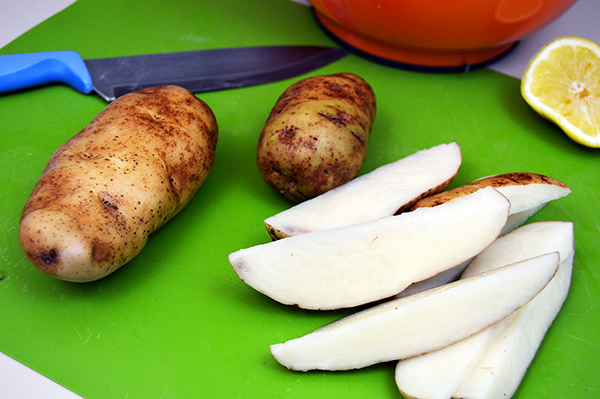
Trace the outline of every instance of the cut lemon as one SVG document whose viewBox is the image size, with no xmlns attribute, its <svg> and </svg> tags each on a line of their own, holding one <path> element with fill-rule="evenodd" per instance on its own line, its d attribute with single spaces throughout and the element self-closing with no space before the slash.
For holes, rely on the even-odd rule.
<svg viewBox="0 0 600 399">
<path fill-rule="evenodd" d="M 542 48 L 531 60 L 523 76 L 521 84 L 521 93 L 526 102 L 541 115 L 556 123 L 572 140 L 589 147 L 600 148 L 600 46 L 588 40 L 576 37 L 562 37 L 552 41 Z"/>
</svg>

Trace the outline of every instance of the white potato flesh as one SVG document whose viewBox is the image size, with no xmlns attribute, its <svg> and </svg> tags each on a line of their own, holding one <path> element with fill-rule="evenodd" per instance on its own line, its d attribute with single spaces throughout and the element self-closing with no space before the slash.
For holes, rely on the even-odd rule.
<svg viewBox="0 0 600 399">
<path fill-rule="evenodd" d="M 395 162 L 382 166 L 343 185 L 293 207 L 265 220 L 267 228 L 275 229 L 287 236 L 291 236 L 309 232 L 346 226 L 393 215 L 402 207 L 433 191 L 439 191 L 449 184 L 457 173 L 462 161 L 461 150 L 457 143 L 453 142 L 419 151 Z"/>
<path fill-rule="evenodd" d="M 520 227 L 532 216 L 547 205 L 544 202 L 543 204 L 515 213 L 511 211 L 507 220 L 507 222 L 502 231 L 500 235 L 504 235 Z M 512 202 L 511 204 L 511 210 L 512 208 Z"/>
<path fill-rule="evenodd" d="M 398 387 L 405 397 L 424 399 L 448 399 L 473 371 L 496 340 L 505 330 L 515 315 L 523 311 L 525 307 L 507 318 L 464 340 L 440 350 L 399 362 L 396 371 L 396 380 Z M 561 265 L 572 255 L 574 248 L 573 224 L 571 222 L 551 221 L 534 223 L 522 227 L 498 239 L 472 261 L 463 275 L 464 278 L 495 269 L 511 263 L 553 252 L 558 252 Z M 542 294 L 556 285 L 555 280 L 562 278 L 560 271 L 542 292 Z"/>
<path fill-rule="evenodd" d="M 478 179 L 466 185 L 457 187 L 422 199 L 412 207 L 413 210 L 425 206 L 436 206 L 440 204 L 453 201 L 470 194 L 478 188 L 493 187 L 507 197 L 511 204 L 511 211 L 506 225 L 501 234 L 505 234 L 523 225 L 526 220 L 545 206 L 549 202 L 568 195 L 571 191 L 567 185 L 556 179 L 543 175 L 532 173 L 522 172 L 518 173 L 509 173 L 489 176 Z"/>
<path fill-rule="evenodd" d="M 498 238 L 487 248 L 475 257 L 464 272 L 461 279 L 511 263 L 550 252 L 559 251 L 561 263 L 574 251 L 574 230 L 573 223 L 569 221 L 544 221 L 525 225 L 504 236 Z"/>
<path fill-rule="evenodd" d="M 542 207 L 547 203 L 565 196 L 572 192 L 569 188 L 549 183 L 531 183 L 533 184 L 519 185 L 493 186 L 499 191 L 508 198 L 511 203 L 511 213 L 514 214 L 534 208 L 538 208 Z M 477 184 L 477 181 L 471 184 Z"/>
<path fill-rule="evenodd" d="M 508 263 L 527 258 L 522 252 L 516 252 L 511 248 L 506 246 L 513 245 L 520 246 L 526 252 L 540 247 L 535 253 L 530 252 L 530 257 L 551 251 L 554 244 L 559 245 L 562 259 L 572 246 L 568 241 L 568 230 L 571 229 L 571 238 L 574 239 L 572 231 L 572 222 L 547 222 L 550 223 L 560 223 L 564 225 L 555 225 L 547 232 L 548 237 L 556 237 L 550 242 L 545 242 L 543 238 L 533 243 L 531 247 L 515 242 L 516 240 L 509 240 L 507 245 L 501 248 L 499 245 L 504 241 L 499 238 L 499 242 L 489 248 L 484 256 L 492 258 L 496 257 L 496 267 Z M 421 291 L 442 285 L 455 280 L 460 277 L 472 260 L 472 258 L 462 264 L 437 275 L 411 285 L 402 292 L 397 295 L 398 297 L 410 295 Z M 515 230 L 515 229 L 526 228 L 518 234 L 537 234 L 530 231 L 530 229 L 547 229 L 551 227 L 540 225 L 536 223 L 521 227 L 528 217 L 539 210 L 539 208 L 532 208 L 532 209 L 520 212 L 516 214 L 509 214 L 507 222 L 500 234 L 501 237 Z M 473 273 L 478 268 L 477 264 L 483 260 L 484 255 L 481 255 L 476 265 L 471 266 L 469 273 Z M 513 259 L 509 261 L 502 257 L 497 257 L 500 252 L 504 255 L 513 254 Z M 490 252 L 490 250 L 497 248 L 497 253 Z M 565 231 L 564 236 L 561 230 Z"/>
<path fill-rule="evenodd" d="M 271 352 L 278 362 L 290 369 L 305 371 L 314 369 L 329 370 L 343 370 L 361 368 L 377 363 L 407 358 L 440 349 L 470 336 L 506 317 L 527 303 L 540 292 L 553 277 L 558 267 L 558 253 L 551 253 L 498 269 L 411 296 L 390 301 L 347 317 L 304 336 L 284 343 L 271 346 Z"/>
<path fill-rule="evenodd" d="M 395 377 L 396 383 L 403 397 L 413 399 L 449 399 L 460 385 L 481 361 L 487 348 L 494 343 L 503 331 L 516 312 L 467 338 L 441 349 L 418 356 L 399 361 L 395 371 Z"/>
<path fill-rule="evenodd" d="M 545 335 L 559 312 L 569 292 L 573 266 L 574 251 L 562 262 L 556 275 L 542 292 L 526 305 L 517 311 L 493 346 L 486 352 L 485 356 L 475 369 L 460 386 L 454 394 L 453 398 L 486 399 L 502 399 L 512 397 L 518 388 Z"/>
<path fill-rule="evenodd" d="M 279 302 L 309 309 L 334 309 L 360 305 L 395 295 L 413 283 L 430 277 L 459 264 L 479 253 L 495 240 L 505 223 L 510 206 L 508 200 L 493 188 L 487 188 L 455 202 L 341 228 L 308 233 L 240 250 L 229 255 L 229 260 L 239 278 L 255 289 Z"/>
<path fill-rule="evenodd" d="M 414 283 L 395 296 L 399 298 L 410 295 L 446 284 L 459 279 L 462 274 L 472 259 L 463 262 L 457 266 L 453 267 L 427 279 Z"/>
</svg>

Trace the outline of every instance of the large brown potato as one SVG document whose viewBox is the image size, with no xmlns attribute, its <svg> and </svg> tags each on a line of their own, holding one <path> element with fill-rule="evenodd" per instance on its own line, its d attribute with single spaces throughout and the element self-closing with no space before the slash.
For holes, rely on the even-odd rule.
<svg viewBox="0 0 600 399">
<path fill-rule="evenodd" d="M 292 201 L 300 202 L 317 196 L 349 181 L 356 177 L 362 166 L 366 155 L 371 128 L 376 112 L 376 101 L 374 92 L 368 83 L 356 75 L 345 73 L 341 74 L 312 77 L 302 80 L 289 87 L 278 100 L 270 114 L 260 135 L 257 151 L 257 165 L 262 178 L 268 185 Z"/>
<path fill-rule="evenodd" d="M 22 247 L 30 261 L 43 272 L 60 279 L 77 282 L 93 281 L 108 275 L 135 257 L 145 245 L 150 234 L 162 226 L 188 204 L 207 177 L 213 163 L 217 141 L 217 124 L 213 113 L 207 105 L 185 89 L 175 86 L 160 86 L 124 95 L 109 105 L 83 130 L 63 145 L 53 154 L 25 206 L 20 225 L 19 236 Z"/>
</svg>

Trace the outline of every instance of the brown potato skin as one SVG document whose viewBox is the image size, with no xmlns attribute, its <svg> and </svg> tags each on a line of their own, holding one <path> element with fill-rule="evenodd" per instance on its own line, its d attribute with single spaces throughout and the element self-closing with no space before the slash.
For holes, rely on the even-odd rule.
<svg viewBox="0 0 600 399">
<path fill-rule="evenodd" d="M 410 209 L 410 211 L 425 207 L 433 207 L 444 204 L 453 202 L 461 198 L 469 195 L 481 189 L 481 187 L 470 184 L 461 186 L 445 191 L 439 192 L 435 194 L 425 197 L 416 202 Z"/>
<path fill-rule="evenodd" d="M 423 198 L 411 207 L 410 211 L 424 207 L 431 207 L 455 201 L 480 189 L 490 186 L 495 188 L 516 185 L 541 184 L 552 184 L 560 187 L 569 188 L 564 183 L 554 178 L 539 174 L 526 172 L 509 173 L 495 175 L 479 178 L 466 185 L 457 187 L 456 188 Z"/>
<path fill-rule="evenodd" d="M 346 73 L 318 76 L 301 80 L 289 87 L 280 97 L 272 110 L 260 135 L 257 150 L 257 165 L 262 179 L 272 188 L 290 200 L 296 202 L 301 202 L 319 195 L 351 180 L 358 175 L 366 156 L 371 129 L 376 113 L 376 102 L 375 95 L 370 85 L 357 75 Z"/>
<path fill-rule="evenodd" d="M 215 116 L 209 107 L 187 90 L 177 86 L 162 86 L 142 90 L 122 96 L 110 104 L 84 129 L 56 150 L 50 159 L 23 210 L 19 232 L 20 243 L 25 253 L 33 264 L 48 275 L 67 281 L 82 282 L 97 280 L 113 272 L 136 256 L 145 245 L 150 234 L 162 226 L 188 204 L 207 177 L 214 161 L 218 132 Z"/>
<path fill-rule="evenodd" d="M 559 180 L 543 175 L 534 173 L 520 172 L 515 173 L 509 173 L 484 177 L 476 180 L 471 183 L 472 184 L 482 188 L 489 186 L 496 187 L 515 185 L 542 184 L 551 184 L 568 189 L 568 186 Z"/>
<path fill-rule="evenodd" d="M 437 194 L 443 193 L 445 189 L 449 186 L 458 173 L 458 170 L 453 176 L 446 181 L 439 185 L 431 189 L 410 201 L 403 205 L 396 211 L 395 215 L 398 215 L 402 213 L 411 209 L 415 204 L 420 202 L 421 200 L 425 200 L 434 196 Z"/>
</svg>

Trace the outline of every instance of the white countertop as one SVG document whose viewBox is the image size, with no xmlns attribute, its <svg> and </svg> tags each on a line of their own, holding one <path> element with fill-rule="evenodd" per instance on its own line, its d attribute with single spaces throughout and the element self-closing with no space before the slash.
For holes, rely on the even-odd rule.
<svg viewBox="0 0 600 399">
<path fill-rule="evenodd" d="M 553 39 L 563 36 L 579 36 L 600 44 L 600 30 L 597 25 L 597 21 L 600 16 L 600 0 L 580 0 L 567 13 L 547 27 L 525 39 L 506 57 L 499 61 L 490 65 L 490 69 L 518 78 L 521 77 L 529 61 L 541 47 Z M 0 399 L 36 399 L 40 398 L 51 399 L 80 399 L 82 398 L 38 373 L 0 352 Z M 36 25 L 72 4 L 77 0 L 0 0 L 0 49 Z M 307 4 L 305 0 L 291 0 L 303 4 Z"/>
</svg>

